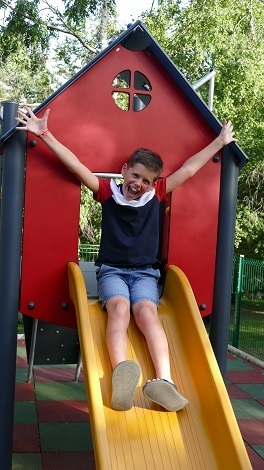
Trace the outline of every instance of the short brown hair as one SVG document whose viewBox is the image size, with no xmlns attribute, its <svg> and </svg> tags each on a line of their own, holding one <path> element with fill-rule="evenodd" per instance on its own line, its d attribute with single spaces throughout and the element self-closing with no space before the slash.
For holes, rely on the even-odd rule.
<svg viewBox="0 0 264 470">
<path fill-rule="evenodd" d="M 150 170 L 158 174 L 156 175 L 158 176 L 162 173 L 163 169 L 163 161 L 161 157 L 155 152 L 151 150 L 143 148 L 137 148 L 132 154 L 127 163 L 128 168 L 129 168 L 133 167 L 136 163 L 140 163 Z"/>
</svg>

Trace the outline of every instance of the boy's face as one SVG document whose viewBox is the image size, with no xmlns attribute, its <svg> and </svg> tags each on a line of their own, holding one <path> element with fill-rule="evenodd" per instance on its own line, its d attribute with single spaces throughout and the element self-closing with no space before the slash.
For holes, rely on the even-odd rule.
<svg viewBox="0 0 264 470">
<path fill-rule="evenodd" d="M 140 163 L 136 163 L 133 167 L 128 168 L 127 164 L 123 165 L 121 173 L 124 179 L 123 184 L 123 195 L 126 200 L 132 200 L 137 199 L 147 192 L 152 190 L 155 182 L 157 180 L 158 176 L 156 172 L 150 170 Z"/>
</svg>

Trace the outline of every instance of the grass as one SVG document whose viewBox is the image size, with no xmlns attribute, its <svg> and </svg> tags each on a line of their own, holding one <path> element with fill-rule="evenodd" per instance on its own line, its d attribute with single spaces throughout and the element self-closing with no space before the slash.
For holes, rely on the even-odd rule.
<svg viewBox="0 0 264 470">
<path fill-rule="evenodd" d="M 241 305 L 243 309 L 256 312 L 263 313 L 264 315 L 264 300 L 262 299 L 242 299 Z"/>
<path fill-rule="evenodd" d="M 242 299 L 241 305 L 238 344 L 238 348 L 247 353 L 264 361 L 264 343 L 263 339 L 264 333 L 264 301 L 260 299 L 255 300 L 247 299 Z M 231 309 L 229 340 L 230 344 L 233 344 L 233 333 L 235 329 L 235 310 L 233 305 Z"/>
</svg>

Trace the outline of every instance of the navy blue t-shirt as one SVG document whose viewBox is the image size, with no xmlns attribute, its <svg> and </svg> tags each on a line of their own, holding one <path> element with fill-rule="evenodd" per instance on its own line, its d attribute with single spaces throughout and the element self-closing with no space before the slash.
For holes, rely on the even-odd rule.
<svg viewBox="0 0 264 470">
<path fill-rule="evenodd" d="M 99 178 L 99 189 L 97 195 L 94 195 L 94 199 L 102 204 L 102 233 L 99 254 L 95 264 L 99 266 L 103 264 L 120 267 L 130 267 L 151 265 L 155 264 L 159 245 L 159 224 L 160 202 L 165 200 L 166 196 L 166 179 L 161 179 L 156 182 L 153 190 L 142 195 L 138 200 L 126 201 L 122 194 L 121 187 L 116 185 L 113 179 L 110 181 Z"/>
</svg>

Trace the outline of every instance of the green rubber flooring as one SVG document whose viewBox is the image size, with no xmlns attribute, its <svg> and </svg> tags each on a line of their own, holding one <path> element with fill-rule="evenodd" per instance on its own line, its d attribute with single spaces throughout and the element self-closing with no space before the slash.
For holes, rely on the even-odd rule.
<svg viewBox="0 0 264 470">
<path fill-rule="evenodd" d="M 34 366 L 34 382 L 27 384 L 27 364 L 25 343 L 23 338 L 18 340 L 14 427 L 12 465 L 12 470 L 94 470 L 95 466 L 89 416 L 87 408 L 83 375 L 80 375 L 79 382 L 75 382 L 75 366 Z M 229 395 L 253 469 L 258 470 L 264 470 L 264 372 L 262 368 L 228 353 L 226 385 Z"/>
</svg>

